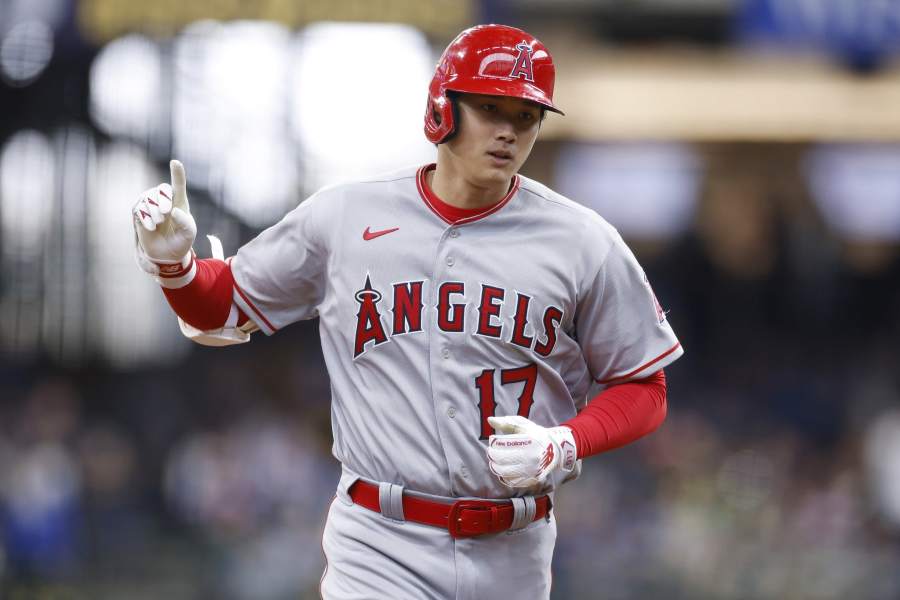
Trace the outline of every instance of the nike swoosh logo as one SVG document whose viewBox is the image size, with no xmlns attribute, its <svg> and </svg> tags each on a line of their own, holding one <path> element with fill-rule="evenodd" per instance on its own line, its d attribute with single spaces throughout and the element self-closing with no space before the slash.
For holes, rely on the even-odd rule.
<svg viewBox="0 0 900 600">
<path fill-rule="evenodd" d="M 368 226 L 363 233 L 363 238 L 366 242 L 376 238 L 399 230 L 399 227 L 377 231 L 371 232 Z"/>
</svg>

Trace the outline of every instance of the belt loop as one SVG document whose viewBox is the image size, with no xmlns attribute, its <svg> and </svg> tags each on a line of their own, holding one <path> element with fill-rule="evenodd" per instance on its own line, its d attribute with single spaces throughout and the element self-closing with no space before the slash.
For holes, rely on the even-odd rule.
<svg viewBox="0 0 900 600">
<path fill-rule="evenodd" d="M 533 496 L 527 496 L 523 498 L 510 498 L 514 511 L 513 520 L 510 529 L 515 530 L 524 528 L 533 521 L 536 513 L 536 502 Z"/>
<path fill-rule="evenodd" d="M 381 514 L 386 518 L 397 521 L 405 521 L 402 502 L 403 492 L 403 486 L 382 482 L 379 485 L 379 503 Z"/>
</svg>

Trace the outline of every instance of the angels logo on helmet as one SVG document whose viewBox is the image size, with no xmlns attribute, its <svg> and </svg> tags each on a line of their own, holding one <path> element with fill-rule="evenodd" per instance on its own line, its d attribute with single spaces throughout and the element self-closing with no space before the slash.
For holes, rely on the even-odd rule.
<svg viewBox="0 0 900 600">
<path fill-rule="evenodd" d="M 534 82 L 534 78 L 532 64 L 532 48 L 524 41 L 515 46 L 519 51 L 515 61 L 515 64 L 509 76 L 512 78 L 517 78 L 524 77 L 525 81 Z"/>
</svg>

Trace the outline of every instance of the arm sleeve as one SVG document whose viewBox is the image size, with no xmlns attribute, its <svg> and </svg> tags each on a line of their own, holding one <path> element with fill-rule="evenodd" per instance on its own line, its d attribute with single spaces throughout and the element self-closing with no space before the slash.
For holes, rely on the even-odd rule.
<svg viewBox="0 0 900 600">
<path fill-rule="evenodd" d="M 314 195 L 289 213 L 279 222 L 266 230 L 239 250 L 230 263 L 234 281 L 234 302 L 268 335 L 291 323 L 316 317 L 325 293 L 327 256 L 319 212 L 321 199 Z"/>
<path fill-rule="evenodd" d="M 612 386 L 599 393 L 578 415 L 562 424 L 572 429 L 579 459 L 617 448 L 633 442 L 657 429 L 664 420 L 667 412 L 666 395 L 666 383 L 663 371 L 659 370 L 648 378 Z"/>
<path fill-rule="evenodd" d="M 233 279 L 228 263 L 218 259 L 204 259 L 196 261 L 196 274 L 188 285 L 178 288 L 162 288 L 167 300 L 175 313 L 191 326 L 203 331 L 218 329 L 224 326 L 231 310 L 232 302 Z M 247 320 L 246 316 L 240 309 L 237 324 L 242 326 Z"/>
<path fill-rule="evenodd" d="M 671 363 L 684 353 L 640 265 L 618 233 L 612 230 L 613 239 L 608 251 L 593 274 L 583 286 L 575 314 L 575 332 L 592 378 L 601 385 L 609 385 L 646 377 Z"/>
</svg>

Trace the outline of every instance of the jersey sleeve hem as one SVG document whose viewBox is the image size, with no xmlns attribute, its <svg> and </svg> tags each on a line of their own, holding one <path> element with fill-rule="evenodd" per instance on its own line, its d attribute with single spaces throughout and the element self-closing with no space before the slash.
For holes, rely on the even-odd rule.
<svg viewBox="0 0 900 600">
<path fill-rule="evenodd" d="M 682 355 L 684 351 L 679 341 L 676 344 L 655 358 L 647 362 L 626 374 L 606 379 L 595 379 L 596 383 L 607 385 L 624 382 L 631 379 L 638 378 L 643 372 L 648 371 L 645 375 L 649 375 L 653 372 L 647 370 L 652 369 L 655 371 L 660 369 L 671 363 Z"/>
<path fill-rule="evenodd" d="M 263 333 L 267 335 L 272 335 L 278 330 L 252 302 L 235 281 L 234 288 L 233 300 L 243 311 L 249 318 L 253 320 Z"/>
</svg>

